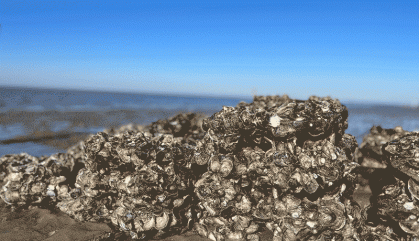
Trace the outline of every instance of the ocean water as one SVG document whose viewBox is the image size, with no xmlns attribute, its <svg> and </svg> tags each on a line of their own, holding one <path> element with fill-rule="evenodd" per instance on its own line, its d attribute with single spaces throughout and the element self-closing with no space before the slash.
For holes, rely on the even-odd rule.
<svg viewBox="0 0 419 241">
<path fill-rule="evenodd" d="M 119 93 L 84 91 L 39 89 L 0 87 L 0 142 L 5 141 L 21 136 L 29 136 L 47 132 L 90 133 L 94 134 L 106 128 L 131 123 L 147 124 L 162 118 L 167 118 L 181 112 L 200 112 L 210 115 L 218 111 L 224 106 L 236 106 L 240 101 L 251 102 L 253 98 L 223 98 L 191 96 L 174 96 L 146 94 Z M 360 145 L 362 138 L 373 125 L 379 125 L 385 128 L 392 128 L 400 126 L 409 131 L 419 130 L 419 109 L 399 106 L 383 105 L 364 103 L 343 103 L 349 108 L 349 126 L 346 132 L 355 136 Z M 58 152 L 65 152 L 65 149 L 35 142 L 21 142 L 23 143 L 0 144 L 0 155 L 26 152 L 34 156 L 49 155 Z"/>
<path fill-rule="evenodd" d="M 142 94 L 102 92 L 85 91 L 63 90 L 34 89 L 14 88 L 0 87 L 0 113 L 11 110 L 36 111 L 47 111 L 51 110 L 64 111 L 102 111 L 117 110 L 121 109 L 126 110 L 152 110 L 156 109 L 163 110 L 183 110 L 190 111 L 219 109 L 223 105 L 235 105 L 240 101 L 251 101 L 251 98 L 210 98 L 190 96 L 172 96 L 164 95 Z"/>
</svg>

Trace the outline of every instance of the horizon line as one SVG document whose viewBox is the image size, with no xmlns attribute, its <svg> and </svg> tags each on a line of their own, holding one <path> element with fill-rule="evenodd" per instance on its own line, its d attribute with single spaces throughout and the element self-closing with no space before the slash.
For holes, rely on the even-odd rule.
<svg viewBox="0 0 419 241">
<path fill-rule="evenodd" d="M 183 97 L 206 98 L 211 98 L 218 99 L 216 98 L 227 99 L 242 99 L 249 100 L 253 101 L 254 95 L 251 96 L 247 95 L 231 95 L 209 94 L 200 94 L 172 92 L 168 92 L 162 91 L 163 92 L 150 91 L 146 92 L 140 91 L 118 90 L 88 89 L 73 88 L 69 87 L 64 88 L 50 87 L 22 86 L 16 85 L 15 86 L 9 85 L 4 85 L 0 84 L 0 88 L 11 89 L 41 90 L 48 91 L 67 91 L 86 92 L 95 93 L 118 94 L 145 95 L 153 96 L 154 95 L 166 96 L 177 97 Z M 394 106 L 412 108 L 419 108 L 419 105 L 409 104 L 394 102 L 374 100 L 361 100 L 353 99 L 351 100 L 347 99 L 333 98 L 345 103 L 354 105 L 363 105 L 386 106 Z M 279 94 L 275 94 L 273 95 L 255 95 L 258 96 L 283 96 Z M 283 95 L 288 95 L 284 93 Z"/>
</svg>

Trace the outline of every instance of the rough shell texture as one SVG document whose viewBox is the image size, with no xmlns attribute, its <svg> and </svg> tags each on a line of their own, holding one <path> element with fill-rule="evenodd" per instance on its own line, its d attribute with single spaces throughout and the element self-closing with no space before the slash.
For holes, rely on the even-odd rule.
<svg viewBox="0 0 419 241">
<path fill-rule="evenodd" d="M 282 194 L 287 192 L 298 193 L 302 192 L 308 195 L 318 192 L 323 194 L 340 184 L 333 185 L 349 179 L 353 179 L 351 172 L 358 164 L 354 162 L 353 152 L 356 142 L 352 136 L 345 134 L 339 143 L 333 144 L 333 138 L 329 138 L 316 141 L 306 141 L 302 147 L 297 145 L 297 140 L 295 139 L 288 142 L 277 142 L 269 151 L 264 151 L 257 146 L 253 147 L 249 146 L 235 149 L 233 153 L 237 153 L 237 155 L 221 154 L 213 146 L 217 144 L 212 142 L 206 146 L 205 142 L 200 146 L 199 144 L 193 160 L 201 165 L 208 165 L 208 173 L 218 173 L 221 178 L 233 179 L 240 183 L 242 189 L 250 189 L 267 185 L 276 186 Z"/>
<path fill-rule="evenodd" d="M 250 103 L 241 102 L 237 105 L 238 107 L 243 106 L 248 106 L 250 105 L 255 106 L 259 108 L 269 108 L 281 105 L 281 104 L 290 102 L 293 100 L 291 99 L 290 99 L 288 95 L 278 96 L 280 95 L 276 95 L 274 96 L 254 96 L 253 101 L 254 102 Z"/>
<path fill-rule="evenodd" d="M 391 237 L 395 240 L 399 240 L 402 238 L 419 238 L 419 222 L 418 218 L 419 216 L 418 199 L 413 195 L 418 185 L 416 182 L 411 179 L 408 180 L 408 184 L 397 178 L 394 178 L 394 182 L 392 184 L 384 186 L 380 194 L 371 198 L 372 203 L 368 211 L 369 213 L 367 222 L 373 223 L 373 225 L 365 226 L 365 228 L 370 229 L 377 225 L 381 225 L 382 227 L 380 232 L 376 235 L 382 239 L 378 240 L 386 240 L 385 238 Z"/>
<path fill-rule="evenodd" d="M 194 200 L 191 196 L 191 181 L 192 173 L 188 161 L 192 155 L 192 150 L 187 143 L 182 143 L 183 138 L 175 138 L 171 135 L 165 134 L 154 137 L 144 132 L 125 132 L 111 137 L 105 133 L 98 133 L 85 142 L 85 149 L 87 154 L 86 167 L 80 170 L 76 179 L 75 187 L 65 199 L 57 204 L 60 209 L 77 219 L 83 221 L 93 221 L 108 220 L 121 231 L 128 232 L 135 236 L 153 235 L 155 231 L 163 232 L 177 229 L 181 230 L 187 227 L 192 217 L 187 217 L 186 213 L 190 210 Z"/>
<path fill-rule="evenodd" d="M 63 199 L 74 185 L 75 177 L 78 171 L 83 165 L 78 158 L 74 158 L 71 154 L 65 153 L 55 154 L 49 157 L 46 156 L 39 158 L 31 156 L 25 153 L 17 155 L 5 155 L 0 160 L 1 169 L 5 184 L 1 189 L 0 196 L 7 204 L 20 205 L 43 204 L 51 202 L 54 203 L 58 200 Z"/>
<path fill-rule="evenodd" d="M 196 114 L 180 114 L 168 120 L 161 120 L 144 127 L 131 125 L 98 133 L 71 149 L 67 153 L 41 159 L 25 156 L 7 156 L 0 160 L 0 172 L 7 183 L 0 193 L 2 198 L 9 204 L 33 203 L 48 196 L 48 201 L 79 221 L 107 222 L 112 223 L 115 229 L 125 233 L 135 239 L 163 236 L 172 232 L 179 232 L 194 227 L 199 234 L 212 240 L 236 239 L 259 240 L 258 232 L 263 225 L 274 231 L 274 240 L 323 239 L 334 238 L 357 239 L 357 230 L 362 228 L 359 206 L 352 201 L 353 184 L 354 154 L 357 144 L 354 137 L 343 133 L 347 127 L 347 109 L 335 99 L 312 97 L 305 101 L 291 99 L 286 96 L 254 97 L 254 102 L 249 104 L 242 103 L 235 107 L 225 107 L 208 119 Z"/>
<path fill-rule="evenodd" d="M 385 182 L 381 188 L 381 191 L 377 190 L 375 194 L 371 197 L 371 206 L 367 211 L 367 222 L 373 225 L 365 225 L 364 236 L 370 238 L 366 233 L 373 233 L 376 240 L 414 240 L 419 238 L 419 207 L 418 209 L 419 187 L 417 173 L 418 168 L 415 161 L 419 156 L 418 152 L 419 150 L 419 133 L 415 132 L 408 132 L 398 138 L 383 145 L 382 150 L 386 158 L 389 172 L 391 175 L 387 177 Z"/>
<path fill-rule="evenodd" d="M 388 163 L 391 167 L 401 172 L 419 182 L 419 132 L 411 132 L 397 139 L 387 143 L 383 147 L 383 151 L 387 157 Z"/>
<path fill-rule="evenodd" d="M 347 127 L 347 122 L 348 112 L 346 107 L 337 100 L 333 100 L 329 98 L 322 98 L 312 97 L 306 101 L 294 100 L 281 102 L 281 105 L 271 105 L 262 107 L 256 104 L 244 105 L 240 105 L 237 107 L 223 107 L 222 111 L 216 113 L 209 118 L 204 120 L 202 126 L 204 130 L 208 131 L 209 129 L 213 130 L 216 135 L 221 134 L 234 136 L 242 134 L 244 131 L 251 132 L 258 131 L 261 133 L 265 132 L 268 137 L 275 138 L 287 138 L 298 135 L 304 138 L 317 138 L 326 136 L 333 132 L 343 135 L 344 131 Z"/>
<path fill-rule="evenodd" d="M 202 121 L 206 116 L 202 114 L 194 113 L 181 113 L 168 119 L 160 120 L 157 121 L 145 126 L 131 123 L 126 125 L 121 126 L 117 128 L 111 128 L 103 131 L 110 135 L 113 135 L 128 132 L 126 131 L 141 132 L 149 132 L 152 136 L 156 136 L 164 134 L 170 134 L 175 137 L 179 137 L 190 138 L 197 140 L 201 139 L 205 133 L 202 129 Z"/>
<path fill-rule="evenodd" d="M 197 140 L 202 139 L 204 132 L 202 129 L 202 121 L 206 116 L 202 114 L 190 113 L 183 113 L 175 116 L 166 120 L 160 120 L 153 123 L 147 127 L 148 131 L 154 135 L 154 136 L 164 134 L 171 134 L 175 137 L 184 137 L 185 139 L 190 138 Z"/>
<path fill-rule="evenodd" d="M 373 126 L 368 134 L 364 136 L 363 141 L 360 145 L 359 153 L 357 157 L 358 161 L 362 166 L 378 168 L 385 168 L 386 166 L 385 157 L 382 151 L 383 145 L 390 141 L 397 139 L 408 132 L 404 131 L 400 126 L 396 127 L 393 129 L 384 129 L 379 126 Z"/>
<path fill-rule="evenodd" d="M 103 132 L 107 133 L 109 135 L 114 135 L 127 132 L 129 131 L 138 132 L 144 132 L 148 129 L 143 125 L 142 125 L 130 123 L 128 124 L 117 127 L 109 128 L 110 129 L 105 129 Z"/>
<path fill-rule="evenodd" d="M 336 231 L 338 225 L 345 225 L 348 217 L 346 211 L 334 212 L 329 210 L 336 206 L 322 198 L 351 200 L 353 189 L 352 182 L 354 178 L 352 171 L 358 164 L 354 162 L 354 153 L 358 143 L 353 136 L 345 134 L 347 113 L 346 108 L 337 101 L 329 98 L 311 98 L 307 101 L 299 101 L 286 98 L 255 98 L 254 103 L 248 104 L 241 103 L 236 107 L 226 107 L 203 122 L 203 128 L 207 131 L 206 136 L 197 143 L 194 160 L 199 166 L 207 167 L 207 171 L 201 175 L 195 185 L 195 193 L 199 201 L 199 224 L 195 227 L 198 233 L 213 240 L 221 240 L 225 238 L 256 238 L 253 232 L 256 226 L 249 228 L 252 221 L 258 227 L 270 222 L 285 225 L 274 239 L 284 238 L 286 240 L 293 237 L 284 233 L 294 232 L 294 239 L 316 237 L 323 231 L 303 232 L 297 236 L 297 229 L 290 226 L 295 224 L 288 223 L 291 214 L 283 210 L 285 204 L 299 206 L 303 200 L 310 199 L 317 203 L 310 205 L 329 206 L 327 217 L 333 217 L 333 224 L 329 224 L 329 231 Z M 356 232 L 351 225 L 344 232 L 345 237 L 352 237 Z M 351 204 L 349 209 L 360 211 Z M 288 201 L 281 202 L 284 198 Z"/>
<path fill-rule="evenodd" d="M 323 240 L 328 237 L 328 240 L 339 239 L 350 240 L 359 240 L 359 235 L 357 231 L 361 226 L 360 206 L 348 199 L 340 198 L 337 196 L 325 196 L 313 202 L 306 199 L 301 200 L 289 195 L 285 195 L 282 199 L 275 199 L 272 211 L 276 218 L 271 222 L 269 226 L 274 233 L 274 240 Z"/>
</svg>

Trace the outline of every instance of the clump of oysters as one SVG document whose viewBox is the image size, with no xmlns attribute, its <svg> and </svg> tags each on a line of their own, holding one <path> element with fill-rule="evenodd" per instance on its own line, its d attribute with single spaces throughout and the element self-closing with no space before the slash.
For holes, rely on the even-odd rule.
<svg viewBox="0 0 419 241">
<path fill-rule="evenodd" d="M 398 126 L 393 129 L 385 129 L 380 126 L 373 126 L 368 134 L 363 137 L 363 141 L 359 147 L 359 152 L 356 154 L 358 159 L 359 164 L 366 167 L 379 168 L 386 168 L 386 159 L 384 153 L 383 155 L 382 146 L 388 142 L 399 138 L 404 135 L 408 133 L 400 126 Z"/>
<path fill-rule="evenodd" d="M 363 210 L 353 199 L 358 163 L 355 155 L 358 145 L 354 137 L 344 133 L 348 126 L 348 109 L 336 99 L 312 97 L 305 101 L 292 99 L 285 96 L 255 96 L 252 103 L 241 103 L 234 107 L 226 107 L 208 118 L 198 114 L 180 114 L 167 120 L 160 120 L 147 126 L 128 125 L 98 133 L 63 153 L 41 157 L 34 157 L 24 153 L 17 155 L 6 155 L 0 158 L 0 180 L 4 184 L 0 191 L 0 197 L 8 204 L 15 207 L 34 205 L 58 208 L 79 221 L 111 223 L 116 231 L 125 233 L 133 239 L 147 239 L 167 236 L 193 229 L 200 235 L 214 241 L 225 240 L 260 240 L 259 234 L 263 227 L 273 231 L 273 240 L 412 240 L 419 235 L 419 211 L 417 203 L 419 196 L 419 133 L 396 130 L 398 139 L 377 141 L 373 138 L 367 139 L 374 150 L 383 156 L 383 160 L 393 175 L 371 199 L 371 205 Z"/>
</svg>

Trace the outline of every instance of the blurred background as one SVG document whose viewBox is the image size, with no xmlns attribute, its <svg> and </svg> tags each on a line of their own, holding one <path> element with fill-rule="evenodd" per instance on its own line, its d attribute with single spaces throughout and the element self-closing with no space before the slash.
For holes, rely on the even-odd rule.
<svg viewBox="0 0 419 241">
<path fill-rule="evenodd" d="M 246 1 L 211 1 L 205 4 L 198 1 L 87 1 L 5 0 L 0 3 L 0 155 L 24 152 L 37 156 L 62 152 L 87 136 L 107 128 L 129 123 L 147 124 L 162 118 L 167 118 L 181 112 L 200 112 L 210 116 L 225 106 L 235 106 L 241 101 L 251 102 L 254 95 L 288 95 L 292 98 L 305 99 L 312 95 L 336 97 L 349 108 L 349 126 L 347 133 L 354 135 L 359 143 L 373 125 L 381 125 L 384 129 L 400 126 L 409 131 L 419 130 L 419 1 L 352 1 L 348 2 L 320 1 L 265 1 L 261 3 Z"/>
</svg>

